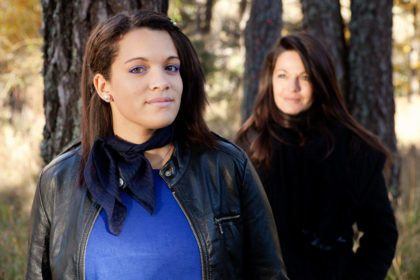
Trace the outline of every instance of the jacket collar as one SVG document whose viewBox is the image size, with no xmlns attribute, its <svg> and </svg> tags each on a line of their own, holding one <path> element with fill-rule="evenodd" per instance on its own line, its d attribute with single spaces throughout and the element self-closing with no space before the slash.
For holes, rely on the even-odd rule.
<svg viewBox="0 0 420 280">
<path fill-rule="evenodd" d="M 191 145 L 187 141 L 181 142 L 175 138 L 174 143 L 174 151 L 169 161 L 160 169 L 159 174 L 163 178 L 170 188 L 180 180 L 186 171 L 191 159 Z"/>
</svg>

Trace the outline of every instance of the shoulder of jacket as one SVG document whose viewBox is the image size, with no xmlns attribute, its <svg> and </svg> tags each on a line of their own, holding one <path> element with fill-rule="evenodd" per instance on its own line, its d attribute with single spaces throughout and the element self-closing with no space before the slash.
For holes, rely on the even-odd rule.
<svg viewBox="0 0 420 280">
<path fill-rule="evenodd" d="M 37 186 L 38 199 L 50 221 L 51 221 L 53 214 L 53 205 L 60 204 L 65 201 L 73 200 L 73 193 L 79 193 L 80 188 L 77 188 L 78 185 L 80 156 L 80 145 L 70 150 L 66 151 L 59 155 L 43 168 Z"/>
<path fill-rule="evenodd" d="M 197 156 L 206 158 L 210 160 L 214 160 L 218 159 L 225 163 L 230 162 L 235 162 L 243 165 L 247 163 L 248 158 L 245 152 L 238 146 L 228 139 L 213 132 L 212 132 L 216 139 L 215 144 L 210 147 L 201 144 L 197 144 L 189 142 L 187 144 L 183 143 L 183 149 L 191 151 L 191 155 L 194 159 Z"/>
<path fill-rule="evenodd" d="M 225 153 L 236 158 L 243 160 L 247 160 L 247 158 L 246 154 L 242 148 L 237 145 L 232 141 L 228 139 L 213 132 L 217 139 L 215 147 L 216 150 L 222 153 Z"/>
<path fill-rule="evenodd" d="M 58 173 L 61 171 L 69 170 L 69 169 L 73 170 L 78 169 L 79 164 L 80 160 L 81 149 L 80 144 L 75 144 L 66 149 L 43 168 L 41 176 L 45 176 L 45 174 L 49 174 L 53 175 Z"/>
</svg>

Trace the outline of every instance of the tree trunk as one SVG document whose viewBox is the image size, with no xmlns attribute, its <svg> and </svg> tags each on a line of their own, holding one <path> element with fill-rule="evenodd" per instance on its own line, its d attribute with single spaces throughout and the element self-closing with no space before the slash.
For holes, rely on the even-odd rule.
<svg viewBox="0 0 420 280">
<path fill-rule="evenodd" d="M 243 84 L 244 88 L 244 92 L 242 108 L 242 120 L 244 121 L 248 118 L 252 111 L 253 105 L 258 89 L 259 77 L 263 61 L 268 51 L 275 41 L 281 34 L 282 24 L 282 1 L 260 0 L 252 0 L 251 5 L 250 17 L 246 25 L 245 32 L 245 46 L 246 50 L 245 67 L 244 80 Z"/>
<path fill-rule="evenodd" d="M 213 8 L 216 1 L 214 0 L 208 0 L 206 1 L 205 12 L 204 22 L 203 31 L 205 33 L 210 33 L 212 17 L 213 17 Z"/>
<path fill-rule="evenodd" d="M 353 116 L 365 127 L 378 136 L 392 153 L 397 154 L 396 137 L 395 133 L 394 120 L 395 109 L 392 79 L 392 66 L 391 62 L 392 46 L 392 12 L 393 0 L 374 0 L 370 1 L 360 0 L 351 0 L 351 7 L 352 16 L 349 28 L 351 33 L 349 53 L 349 80 L 350 84 L 349 89 L 348 100 L 349 108 Z M 388 186 L 393 193 L 397 194 L 400 165 L 399 158 L 394 163 L 387 175 Z"/>
<path fill-rule="evenodd" d="M 338 81 L 343 95 L 347 95 L 347 48 L 344 35 L 344 25 L 340 10 L 340 0 L 327 0 L 323 1 L 315 0 L 301 0 L 303 17 L 303 29 L 317 38 L 321 38 L 322 42 L 329 51 L 335 65 Z"/>
<path fill-rule="evenodd" d="M 44 58 L 44 64 L 42 73 L 44 78 L 44 106 L 46 121 L 43 133 L 43 140 L 41 146 L 41 154 L 44 162 L 48 162 L 67 145 L 80 136 L 79 122 L 81 104 L 80 99 L 80 79 L 84 49 L 85 44 L 92 28 L 100 21 L 119 12 L 144 8 L 167 13 L 168 5 L 168 0 L 156 0 L 152 1 L 146 0 L 77 0 L 73 1 L 57 0 L 41 0 L 43 16 L 43 30 L 44 44 L 43 48 Z"/>
</svg>

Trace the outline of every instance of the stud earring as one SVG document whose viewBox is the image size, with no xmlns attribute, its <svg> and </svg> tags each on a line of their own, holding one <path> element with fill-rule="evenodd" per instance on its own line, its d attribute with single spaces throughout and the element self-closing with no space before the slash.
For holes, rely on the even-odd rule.
<svg viewBox="0 0 420 280">
<path fill-rule="evenodd" d="M 110 95 L 108 94 L 104 94 L 104 97 L 105 101 L 110 101 Z"/>
</svg>

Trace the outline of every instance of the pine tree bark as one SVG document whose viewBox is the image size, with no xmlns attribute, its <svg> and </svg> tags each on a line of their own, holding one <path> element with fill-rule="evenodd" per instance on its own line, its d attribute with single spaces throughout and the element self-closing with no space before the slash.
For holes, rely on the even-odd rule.
<svg viewBox="0 0 420 280">
<path fill-rule="evenodd" d="M 340 0 L 326 0 L 322 1 L 316 0 L 301 0 L 303 17 L 303 29 L 317 38 L 319 38 L 329 51 L 335 65 L 338 81 L 343 95 L 347 95 L 347 48 L 344 35 L 344 25 L 340 10 Z"/>
<path fill-rule="evenodd" d="M 254 101 L 258 91 L 258 87 L 259 77 L 263 61 L 268 51 L 274 43 L 277 38 L 281 35 L 282 25 L 282 1 L 260 0 L 252 0 L 251 5 L 250 17 L 246 25 L 245 32 L 245 45 L 246 51 L 245 66 L 244 81 L 243 79 L 244 93 L 242 107 L 242 120 L 244 121 L 248 118 L 252 111 Z"/>
<path fill-rule="evenodd" d="M 46 122 L 43 132 L 43 140 L 41 146 L 41 155 L 46 164 L 67 145 L 79 137 L 80 133 L 79 123 L 81 103 L 80 98 L 80 83 L 84 46 L 91 30 L 98 22 L 123 10 L 150 9 L 166 13 L 168 8 L 168 0 L 76 0 L 72 1 L 58 0 L 41 0 L 43 16 L 43 30 L 44 44 L 43 48 L 44 64 L 42 73 L 44 78 L 44 107 Z"/>
<path fill-rule="evenodd" d="M 349 27 L 351 34 L 348 61 L 349 59 L 349 92 L 347 101 L 352 115 L 365 127 L 377 135 L 392 153 L 397 154 L 396 138 L 394 120 L 395 109 L 392 79 L 392 65 L 391 61 L 392 49 L 392 12 L 393 0 L 351 0 L 351 7 L 352 17 Z M 400 164 L 397 158 L 387 175 L 388 186 L 393 194 L 397 193 Z"/>
</svg>

